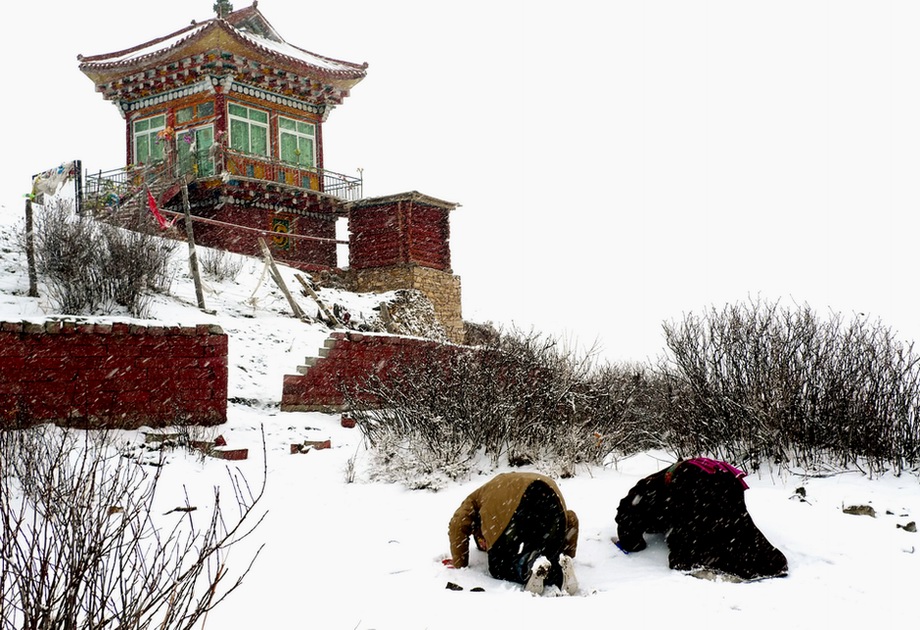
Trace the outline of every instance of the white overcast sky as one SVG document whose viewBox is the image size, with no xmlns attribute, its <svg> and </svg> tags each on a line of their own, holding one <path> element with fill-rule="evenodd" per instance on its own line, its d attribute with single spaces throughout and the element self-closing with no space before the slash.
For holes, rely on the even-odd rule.
<svg viewBox="0 0 920 630">
<path fill-rule="evenodd" d="M 556 334 L 585 347 L 597 342 L 609 360 L 641 360 L 658 355 L 664 346 L 660 323 L 706 307 L 755 298 L 810 304 L 819 314 L 860 312 L 882 320 L 908 341 L 920 338 L 920 305 L 916 283 L 920 146 L 920 1 L 576 0 L 565 2 L 482 0 L 443 3 L 419 0 L 261 0 L 258 7 L 287 41 L 322 55 L 369 64 L 368 76 L 331 115 L 325 129 L 326 167 L 349 174 L 362 167 L 369 197 L 412 190 L 463 204 L 452 216 L 452 266 L 463 282 L 464 317 Z M 6 66 L 2 200 L 4 211 L 19 211 L 31 174 L 77 157 L 91 170 L 119 167 L 124 162 L 124 128 L 119 114 L 79 71 L 76 56 L 116 51 L 212 16 L 212 0 L 165 0 L 131 3 L 120 0 L 25 2 L 0 42 Z"/>
</svg>

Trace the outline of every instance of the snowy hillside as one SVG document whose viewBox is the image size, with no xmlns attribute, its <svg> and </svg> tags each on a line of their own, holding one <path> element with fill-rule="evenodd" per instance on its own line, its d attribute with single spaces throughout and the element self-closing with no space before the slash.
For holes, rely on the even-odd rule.
<svg viewBox="0 0 920 630">
<path fill-rule="evenodd" d="M 329 331 L 325 326 L 298 321 L 258 260 L 247 259 L 236 281 L 208 282 L 204 299 L 213 316 L 196 309 L 194 289 L 184 269 L 184 245 L 176 255 L 170 298 L 157 297 L 150 312 L 157 321 L 173 324 L 218 323 L 229 336 L 230 364 L 228 422 L 211 433 L 223 435 L 229 446 L 250 448 L 250 458 L 237 464 L 254 484 L 263 470 L 261 435 L 265 428 L 268 517 L 253 537 L 229 556 L 231 570 L 261 543 L 266 547 L 242 587 L 206 619 L 207 628 L 321 628 L 325 630 L 401 630 L 489 628 L 664 628 L 685 625 L 756 628 L 907 628 L 917 621 L 918 605 L 915 597 L 920 569 L 920 535 L 904 528 L 920 516 L 920 485 L 915 474 L 871 479 L 854 470 L 827 471 L 820 476 L 769 470 L 748 478 L 747 503 L 756 523 L 789 560 L 789 577 L 744 584 L 699 580 L 668 569 L 666 545 L 654 536 L 648 550 L 625 556 L 611 544 L 617 502 L 638 479 L 672 463 L 666 453 L 647 453 L 597 468 L 581 468 L 576 477 L 558 480 L 569 507 L 577 512 L 582 526 L 575 566 L 582 590 L 576 596 L 531 596 L 512 584 L 495 581 L 488 574 L 484 553 L 472 552 L 470 568 L 448 569 L 439 562 L 448 555 L 447 522 L 462 498 L 497 471 L 485 469 L 436 493 L 369 481 L 373 455 L 366 450 L 358 430 L 341 427 L 339 415 L 279 412 L 282 378 L 320 348 Z M 23 223 L 19 202 L 7 200 L 0 216 L 0 321 L 38 320 L 54 313 L 46 300 L 26 298 L 28 283 L 24 257 L 15 238 Z M 212 487 L 225 482 L 227 462 L 174 451 L 164 469 L 160 500 L 166 512 L 187 491 L 190 501 L 204 509 L 212 499 Z M 324 290 L 321 297 L 359 317 L 372 318 L 380 297 Z M 291 455 L 291 443 L 329 439 L 333 448 Z M 862 504 L 874 506 L 876 517 L 845 515 L 843 507 Z M 125 439 L 143 442 L 141 431 L 125 433 Z M 301 306 L 313 313 L 316 306 L 301 296 Z M 448 581 L 463 586 L 462 592 L 444 589 Z M 294 287 L 292 270 L 283 271 Z"/>
</svg>

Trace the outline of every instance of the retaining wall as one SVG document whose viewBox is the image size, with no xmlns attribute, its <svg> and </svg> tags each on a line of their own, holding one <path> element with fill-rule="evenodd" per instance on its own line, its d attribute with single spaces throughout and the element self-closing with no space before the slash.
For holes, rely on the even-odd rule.
<svg viewBox="0 0 920 630">
<path fill-rule="evenodd" d="M 137 428 L 141 426 L 158 427 L 177 424 L 215 425 L 226 421 L 228 361 L 227 335 L 218 326 L 202 325 L 187 327 L 143 326 L 124 323 L 103 324 L 68 321 L 49 321 L 44 323 L 0 322 L 0 428 L 22 427 L 47 422 L 78 428 Z"/>
<path fill-rule="evenodd" d="M 352 270 L 355 292 L 382 292 L 399 289 L 418 289 L 431 301 L 438 322 L 442 325 L 449 340 L 453 343 L 462 344 L 465 338 L 465 325 L 462 319 L 461 306 L 461 286 L 459 277 L 440 271 L 415 265 L 407 265 L 396 267 Z"/>
<path fill-rule="evenodd" d="M 297 375 L 284 375 L 281 405 L 281 411 L 312 411 L 335 412 L 347 410 L 348 406 L 342 388 L 343 384 L 353 387 L 374 376 L 385 380 L 398 377 L 400 366 L 415 362 L 433 362 L 446 360 L 453 353 L 470 351 L 468 347 L 451 345 L 414 337 L 348 332 L 333 332 L 325 342 L 317 357 L 307 357 L 305 365 L 299 366 Z M 359 403 L 371 405 L 375 402 L 371 396 L 363 395 L 358 397 Z"/>
</svg>

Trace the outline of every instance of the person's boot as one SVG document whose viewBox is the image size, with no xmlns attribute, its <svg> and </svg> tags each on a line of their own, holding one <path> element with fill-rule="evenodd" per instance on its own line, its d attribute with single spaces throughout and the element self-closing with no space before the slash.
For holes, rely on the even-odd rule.
<svg viewBox="0 0 920 630">
<path fill-rule="evenodd" d="M 551 562 L 544 556 L 540 556 L 534 562 L 531 568 L 531 574 L 524 588 L 525 591 L 538 595 L 542 595 L 544 588 L 544 583 L 548 575 L 551 568 Z"/>
<path fill-rule="evenodd" d="M 563 576 L 562 583 L 562 590 L 568 594 L 573 595 L 578 591 L 579 587 L 574 568 L 574 560 L 570 557 L 564 554 L 560 554 L 559 561 Z"/>
</svg>

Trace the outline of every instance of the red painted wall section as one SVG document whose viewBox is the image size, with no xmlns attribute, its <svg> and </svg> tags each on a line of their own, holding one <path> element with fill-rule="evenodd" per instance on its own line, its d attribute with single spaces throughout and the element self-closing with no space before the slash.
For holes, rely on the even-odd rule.
<svg viewBox="0 0 920 630">
<path fill-rule="evenodd" d="M 349 213 L 349 266 L 354 269 L 363 269 L 412 264 L 448 272 L 451 268 L 449 218 L 451 204 L 437 200 L 426 201 L 424 196 L 413 192 L 402 195 L 362 200 L 351 205 Z"/>
<path fill-rule="evenodd" d="M 261 233 L 253 230 L 233 230 L 223 226 L 193 221 L 196 243 L 261 258 L 261 251 L 257 238 L 262 237 L 269 246 L 276 261 L 284 262 L 296 267 L 303 265 L 317 269 L 328 269 L 336 267 L 335 225 L 332 219 L 276 212 L 270 210 L 240 206 L 228 206 L 219 211 L 204 213 L 206 218 L 265 231 Z M 325 241 L 287 236 L 288 232 L 294 235 L 307 235 Z"/>
<path fill-rule="evenodd" d="M 423 266 L 444 271 L 449 271 L 451 267 L 449 240 L 449 232 L 448 213 L 438 208 L 416 204 L 411 211 L 409 257 L 411 261 Z"/>
<path fill-rule="evenodd" d="M 233 179 L 225 183 L 219 180 L 198 181 L 189 187 L 191 213 L 203 220 L 193 221 L 197 244 L 261 258 L 261 250 L 257 242 L 260 237 L 265 239 L 276 261 L 307 271 L 334 269 L 337 265 L 336 224 L 337 218 L 342 212 L 341 201 L 274 182 L 243 179 Z M 181 195 L 176 194 L 167 200 L 164 207 L 169 211 L 179 213 L 178 230 L 184 231 L 183 209 Z"/>
<path fill-rule="evenodd" d="M 218 326 L 202 325 L 187 327 L 143 326 L 122 323 L 100 324 L 63 321 L 51 321 L 44 323 L 0 322 L 0 428 L 15 428 L 48 422 L 76 428 L 110 428 L 131 429 L 143 426 L 157 427 L 178 424 L 214 425 L 226 422 L 228 362 L 227 336 Z"/>
<path fill-rule="evenodd" d="M 326 341 L 320 357 L 308 360 L 312 365 L 300 367 L 298 375 L 284 375 L 281 405 L 281 411 L 341 411 L 347 409 L 345 397 L 342 391 L 342 385 L 360 383 L 375 375 L 383 379 L 398 377 L 398 367 L 407 363 L 446 360 L 450 354 L 470 351 L 468 347 L 451 345 L 414 337 L 346 332 L 333 332 Z M 362 402 L 372 405 L 374 401 L 366 399 Z"/>
</svg>

